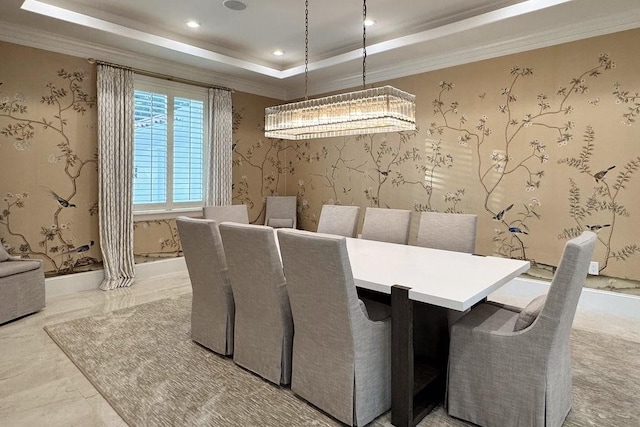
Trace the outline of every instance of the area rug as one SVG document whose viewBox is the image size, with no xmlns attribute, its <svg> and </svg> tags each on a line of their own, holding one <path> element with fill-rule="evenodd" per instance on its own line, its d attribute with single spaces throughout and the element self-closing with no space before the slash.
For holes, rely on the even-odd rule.
<svg viewBox="0 0 640 427">
<path fill-rule="evenodd" d="M 51 337 L 130 426 L 339 426 L 338 422 L 293 394 L 289 388 L 275 386 L 234 364 L 231 359 L 217 355 L 190 340 L 190 313 L 191 295 L 183 295 L 112 312 L 45 327 Z M 572 347 L 574 362 L 574 404 L 564 426 L 621 426 L 640 425 L 640 344 L 590 332 L 574 330 L 572 334 Z M 421 422 L 419 426 L 463 426 L 468 424 L 447 416 L 446 412 L 440 405 Z M 373 426 L 390 426 L 390 416 L 388 412 L 373 422 Z"/>
</svg>

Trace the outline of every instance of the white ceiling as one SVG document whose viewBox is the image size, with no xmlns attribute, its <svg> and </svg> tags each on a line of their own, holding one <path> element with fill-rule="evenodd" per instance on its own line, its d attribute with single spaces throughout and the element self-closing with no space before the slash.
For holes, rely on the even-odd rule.
<svg viewBox="0 0 640 427">
<path fill-rule="evenodd" d="M 304 96 L 304 0 L 242 0 L 248 6 L 243 12 L 226 9 L 219 0 L 3 0 L 0 4 L 0 39 L 78 56 L 89 57 L 186 78 L 228 86 L 241 90 L 284 99 Z M 367 0 L 368 16 L 376 20 L 376 25 L 367 29 L 367 79 L 369 83 L 598 35 L 640 27 L 640 0 Z M 362 79 L 362 0 L 309 0 L 309 95 L 361 85 Z M 186 27 L 185 22 L 190 19 L 198 20 L 203 26 L 194 30 Z M 285 56 L 276 57 L 271 54 L 276 49 L 285 50 Z"/>
</svg>

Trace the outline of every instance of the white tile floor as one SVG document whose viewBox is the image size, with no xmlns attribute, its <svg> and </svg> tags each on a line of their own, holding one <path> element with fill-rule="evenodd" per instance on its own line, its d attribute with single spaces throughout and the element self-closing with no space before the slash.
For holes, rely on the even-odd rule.
<svg viewBox="0 0 640 427">
<path fill-rule="evenodd" d="M 0 326 L 0 426 L 126 426 L 124 422 L 83 375 L 48 336 L 43 329 L 45 325 L 58 323 L 99 313 L 103 313 L 176 295 L 191 292 L 187 274 L 181 273 L 152 279 L 140 280 L 132 287 L 107 292 L 95 290 L 48 298 L 46 308 L 38 313 Z M 611 334 L 640 343 L 640 322 L 578 311 L 574 324 L 575 328 Z M 500 297 L 501 302 L 522 306 L 528 301 Z"/>
<path fill-rule="evenodd" d="M 106 292 L 98 290 L 86 291 L 47 299 L 45 309 L 40 312 L 0 326 L 0 426 L 127 426 L 84 376 L 49 337 L 43 329 L 45 325 L 58 323 L 95 314 L 103 313 L 176 295 L 191 292 L 187 274 L 183 273 L 153 279 L 141 280 L 131 287 Z"/>
</svg>

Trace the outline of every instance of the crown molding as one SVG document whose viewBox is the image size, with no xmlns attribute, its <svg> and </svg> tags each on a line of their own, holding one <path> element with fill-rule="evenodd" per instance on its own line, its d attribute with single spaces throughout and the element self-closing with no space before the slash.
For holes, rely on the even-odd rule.
<svg viewBox="0 0 640 427">
<path fill-rule="evenodd" d="M 265 84 L 221 74 L 208 70 L 126 51 L 55 34 L 3 21 L 0 21 L 0 40 L 7 42 L 82 58 L 95 58 L 103 61 L 116 63 L 121 65 L 170 75 L 181 78 L 219 86 L 224 86 L 236 90 L 271 98 L 282 99 L 286 98 L 286 90 L 273 84 Z"/>
<path fill-rule="evenodd" d="M 370 72 L 372 80 L 378 82 L 456 66 L 558 45 L 638 28 L 640 24 L 640 9 L 621 14 L 585 21 L 560 28 L 548 29 L 513 38 L 504 39 L 496 42 L 468 49 L 463 49 L 451 51 L 444 55 L 437 55 L 404 62 Z M 356 76 L 356 80 L 362 77 Z"/>
<path fill-rule="evenodd" d="M 282 70 L 218 52 L 132 28 L 69 9 L 49 4 L 39 0 L 25 0 L 21 9 L 103 32 L 138 41 L 170 51 L 183 53 L 198 58 L 282 80 L 304 74 L 307 68 L 311 71 L 330 68 L 359 59 L 362 51 L 358 48 L 341 54 L 336 54 L 308 64 L 295 66 Z M 567 3 L 573 0 L 527 0 L 522 2 L 418 32 L 372 44 L 367 48 L 370 55 L 373 55 L 413 45 L 427 42 L 496 23 Z"/>
<path fill-rule="evenodd" d="M 24 0 L 21 9 L 59 20 L 79 25 L 106 33 L 114 34 L 120 37 L 141 41 L 145 43 L 175 52 L 185 53 L 189 55 L 222 64 L 276 78 L 281 78 L 281 71 L 255 62 L 230 56 L 213 50 L 203 48 L 169 38 L 136 29 L 61 7 L 37 0 Z M 569 1 L 567 0 L 554 0 L 558 1 Z"/>
<path fill-rule="evenodd" d="M 87 58 L 91 57 L 109 62 L 211 84 L 229 87 L 236 90 L 280 100 L 300 99 L 305 96 L 303 86 L 284 81 L 279 84 L 276 80 L 265 83 L 221 74 L 209 70 L 117 49 L 22 26 L 12 23 L 0 21 L 0 40 L 78 57 Z M 370 84 L 498 57 L 613 33 L 640 27 L 640 7 L 628 11 L 564 26 L 560 28 L 545 29 L 516 38 L 505 39 L 473 48 L 450 51 L 442 54 L 418 57 L 412 60 L 401 62 L 394 62 L 382 68 L 368 70 L 367 79 Z M 311 80 L 308 93 L 313 96 L 361 86 L 361 72 L 351 72 L 318 82 Z"/>
<path fill-rule="evenodd" d="M 640 8 L 629 11 L 569 25 L 560 28 L 546 29 L 516 38 L 510 38 L 472 48 L 449 51 L 442 54 L 425 56 L 404 62 L 396 62 L 385 67 L 367 71 L 367 83 L 376 83 L 475 62 L 552 46 L 633 29 L 640 27 Z M 308 91 L 310 95 L 318 95 L 358 87 L 362 82 L 362 73 L 353 73 L 349 75 L 320 83 L 314 82 L 310 83 Z M 286 91 L 287 99 L 298 99 L 304 97 L 304 88 L 294 88 Z"/>
</svg>

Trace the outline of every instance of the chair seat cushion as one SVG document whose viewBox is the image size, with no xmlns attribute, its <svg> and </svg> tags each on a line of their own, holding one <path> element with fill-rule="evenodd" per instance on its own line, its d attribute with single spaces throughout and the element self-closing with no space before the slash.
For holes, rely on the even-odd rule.
<svg viewBox="0 0 640 427">
<path fill-rule="evenodd" d="M 514 326 L 514 331 L 516 332 L 524 329 L 530 326 L 536 319 L 540 313 L 545 304 L 546 300 L 546 293 L 545 295 L 541 295 L 532 300 L 527 306 L 523 308 L 518 317 Z"/>
<path fill-rule="evenodd" d="M 493 331 L 508 333 L 512 332 L 517 318 L 518 314 L 510 310 L 502 308 L 490 303 L 481 303 L 472 308 L 469 313 L 460 319 L 454 324 L 454 328 L 462 328 L 470 330 L 475 330 L 484 333 L 489 333 Z"/>
<path fill-rule="evenodd" d="M 38 260 L 21 260 L 19 261 L 6 261 L 0 264 L 0 277 L 5 277 L 33 270 L 39 269 L 42 263 Z"/>
<path fill-rule="evenodd" d="M 267 225 L 274 228 L 292 228 L 293 226 L 293 219 L 289 218 L 269 218 L 268 223 Z"/>
</svg>

